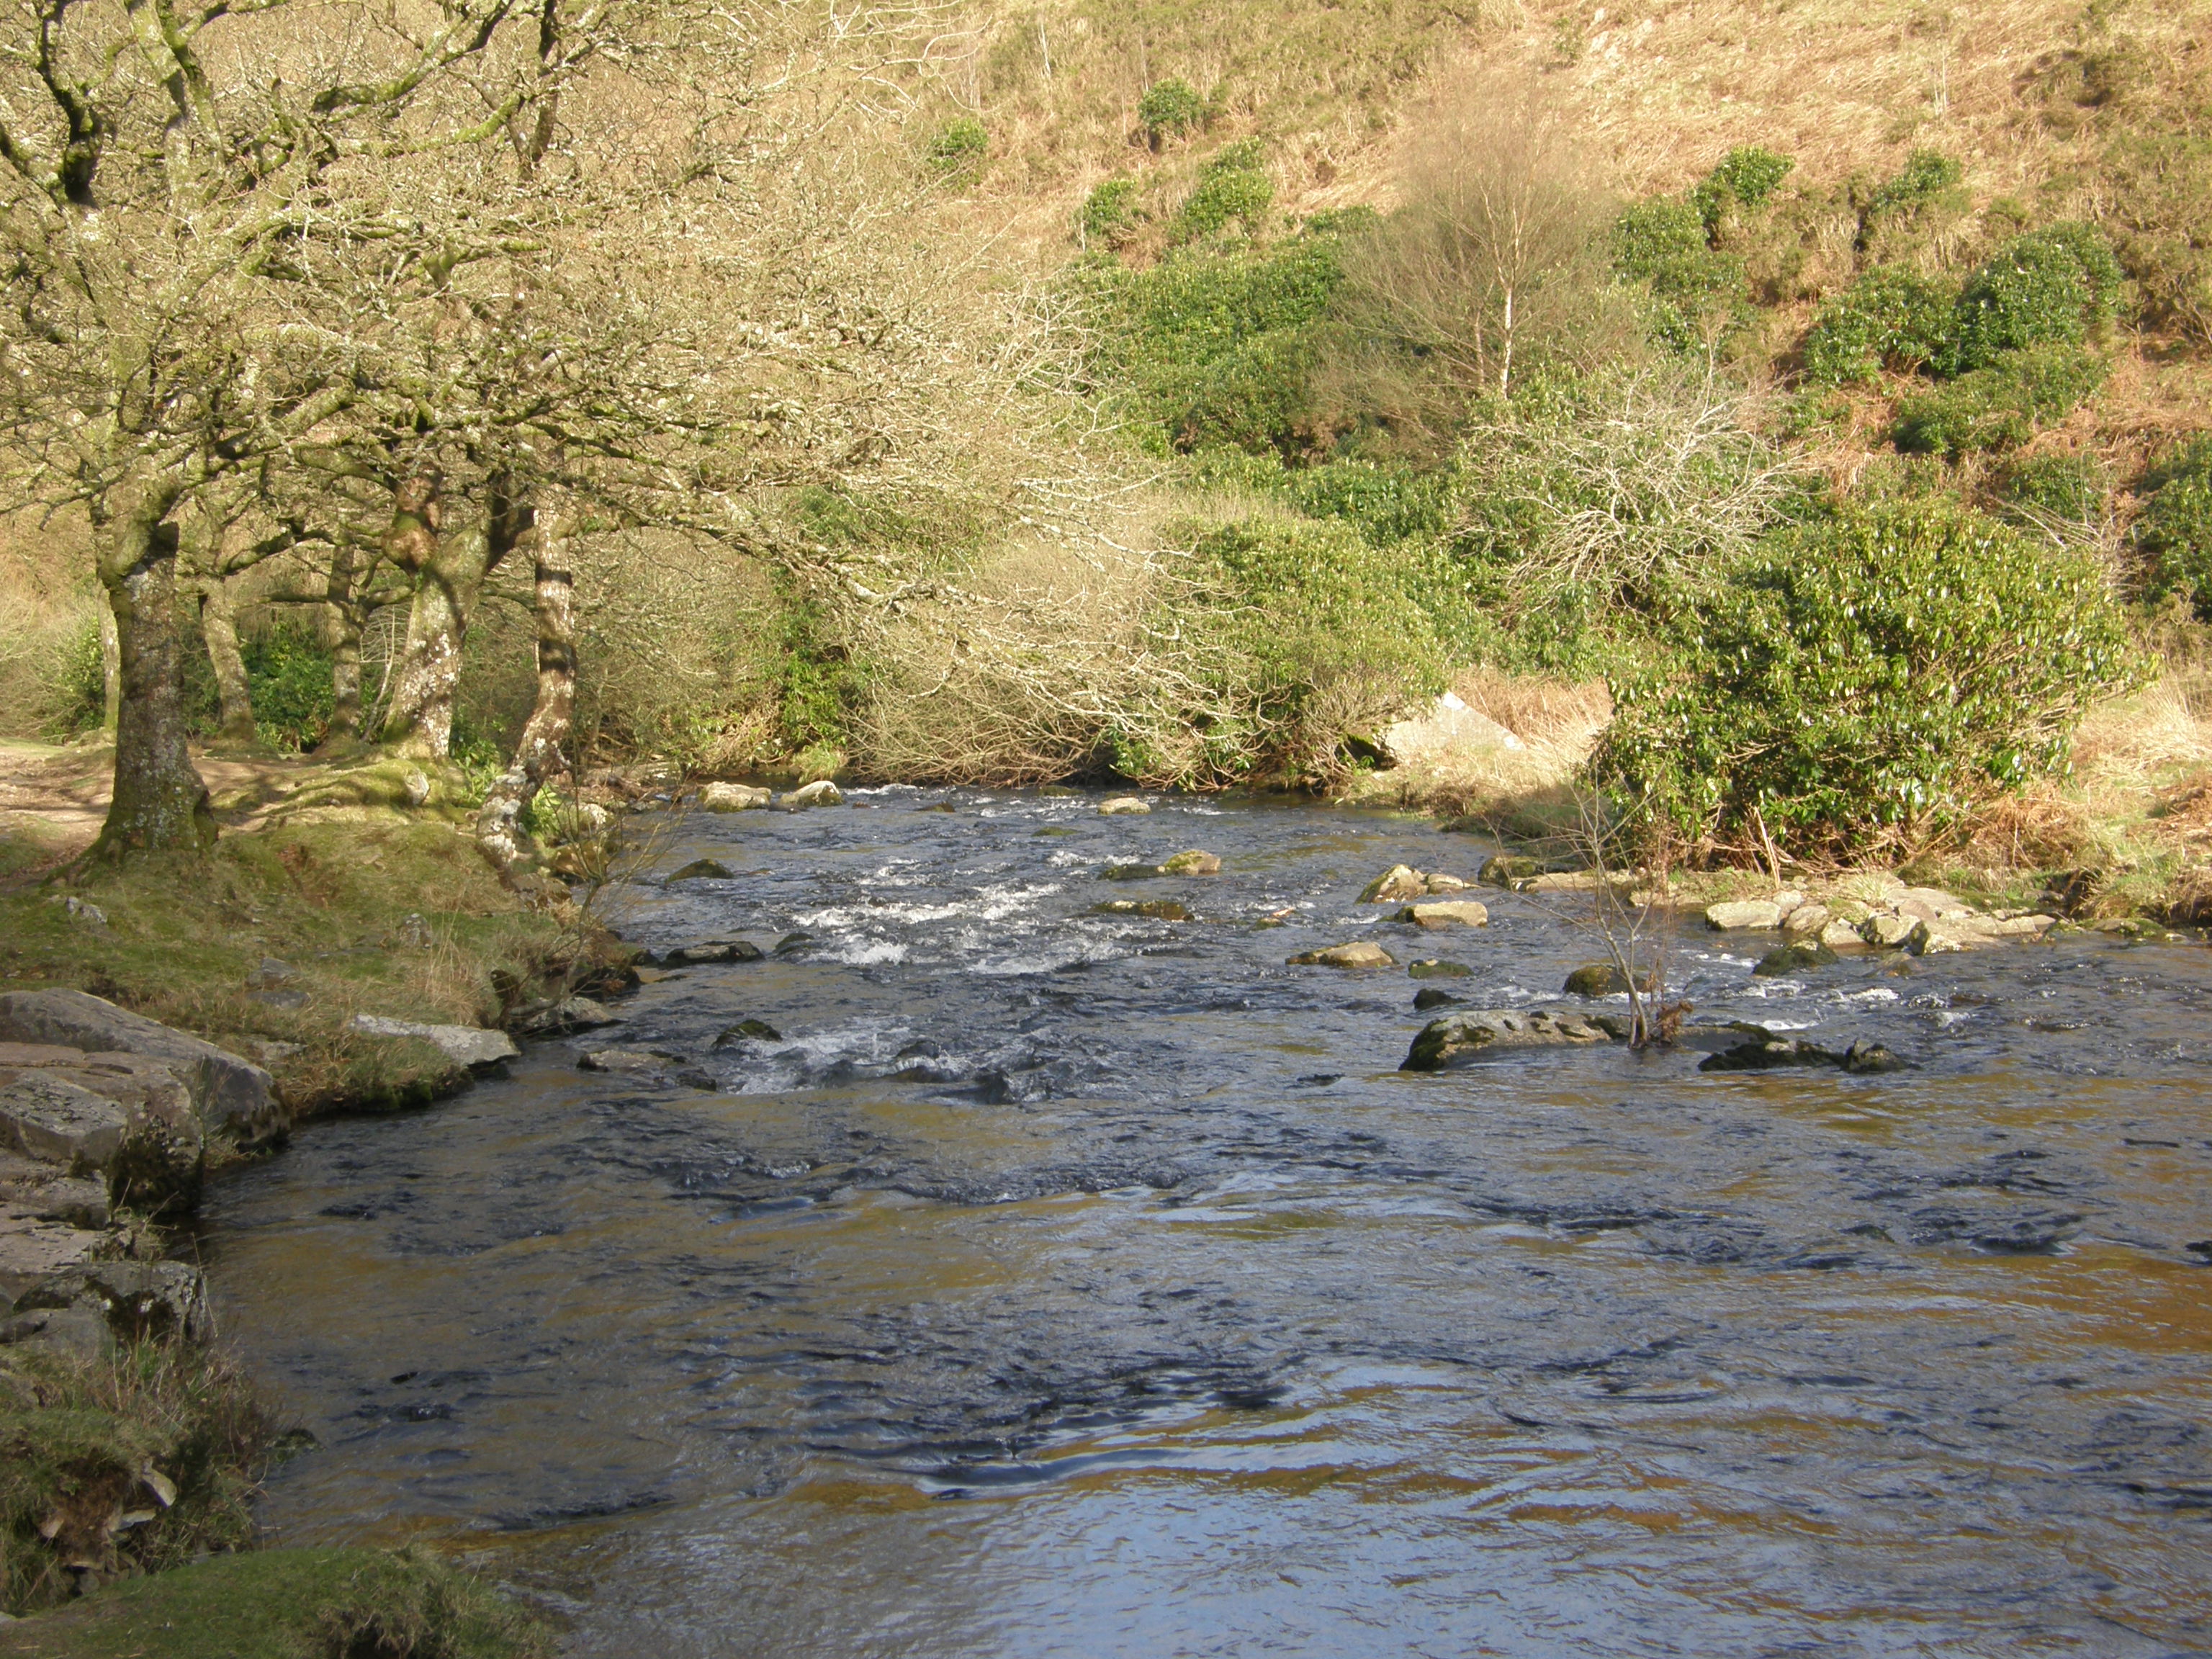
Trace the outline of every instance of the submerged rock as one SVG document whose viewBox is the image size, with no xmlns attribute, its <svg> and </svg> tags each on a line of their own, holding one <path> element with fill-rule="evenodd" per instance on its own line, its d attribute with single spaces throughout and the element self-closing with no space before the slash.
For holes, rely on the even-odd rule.
<svg viewBox="0 0 2212 1659">
<path fill-rule="evenodd" d="M 712 1046 L 717 1048 L 732 1046 L 749 1041 L 779 1042 L 782 1040 L 780 1031 L 767 1022 L 756 1018 L 750 1018 L 724 1028 L 714 1039 Z"/>
<path fill-rule="evenodd" d="M 1490 1054 L 1522 1048 L 1585 1046 L 1613 1041 L 1611 1034 L 1598 1023 L 1575 1012 L 1539 1009 L 1522 1011 L 1487 1010 L 1435 1019 L 1416 1036 L 1400 1070 L 1429 1072 L 1448 1069 Z"/>
<path fill-rule="evenodd" d="M 659 965 L 683 966 L 724 963 L 750 963 L 763 960 L 765 954 L 758 945 L 744 940 L 714 940 L 700 942 L 677 947 L 659 957 Z"/>
<path fill-rule="evenodd" d="M 1170 900 L 1152 900 L 1142 901 L 1117 900 L 1104 902 L 1091 907 L 1091 914 L 1103 915 L 1132 915 L 1172 921 L 1188 921 L 1193 919 L 1191 912 L 1181 903 Z"/>
<path fill-rule="evenodd" d="M 1784 945 L 1766 953 L 1755 965 L 1752 972 L 1757 976 L 1780 976 L 1835 963 L 1841 959 L 1832 949 L 1815 940 Z"/>
<path fill-rule="evenodd" d="M 1427 987 L 1416 993 L 1413 1001 L 1413 1008 L 1418 1012 L 1425 1012 L 1437 1007 L 1458 1005 L 1462 1000 L 1439 987 Z"/>
<path fill-rule="evenodd" d="M 1445 959 L 1429 958 L 1416 960 L 1408 966 L 1409 976 L 1418 979 L 1438 977 L 1463 977 L 1471 975 L 1473 969 L 1466 964 Z"/>
<path fill-rule="evenodd" d="M 1161 874 L 1170 876 L 1211 875 L 1220 872 L 1222 862 L 1218 855 L 1198 849 L 1192 849 L 1176 854 L 1163 862 L 1158 867 Z"/>
<path fill-rule="evenodd" d="M 1412 904 L 1403 908 L 1392 917 L 1393 921 L 1428 928 L 1452 926 L 1483 927 L 1488 924 L 1488 913 L 1486 906 L 1476 901 L 1440 901 Z"/>
<path fill-rule="evenodd" d="M 726 866 L 714 859 L 699 859 L 686 865 L 667 876 L 666 882 L 672 883 L 692 879 L 732 879 L 733 872 Z"/>
<path fill-rule="evenodd" d="M 1287 960 L 1288 965 L 1316 965 L 1342 969 L 1373 969 L 1395 966 L 1395 959 L 1381 947 L 1368 942 L 1359 941 L 1313 950 L 1291 956 Z"/>
<path fill-rule="evenodd" d="M 1099 872 L 1099 879 L 1119 881 L 1143 880 L 1158 878 L 1164 872 L 1160 866 L 1139 863 L 1127 863 L 1107 866 Z"/>
<path fill-rule="evenodd" d="M 389 1038 L 412 1037 L 432 1043 L 458 1064 L 477 1070 L 497 1066 L 519 1056 L 520 1050 L 504 1031 L 458 1025 L 417 1023 L 363 1014 L 355 1016 L 349 1023 L 350 1029 L 366 1035 Z"/>
<path fill-rule="evenodd" d="M 698 793 L 697 804 L 702 810 L 716 812 L 730 812 L 767 808 L 772 800 L 772 793 L 768 788 L 728 782 L 710 782 L 702 786 Z"/>
<path fill-rule="evenodd" d="M 615 1047 L 586 1051 L 579 1056 L 577 1068 L 584 1071 L 626 1075 L 666 1073 L 672 1062 L 669 1057 L 646 1049 Z"/>
<path fill-rule="evenodd" d="M 534 1036 L 562 1035 L 622 1023 L 625 1018 L 588 997 L 574 995 L 556 1000 L 531 1005 L 516 1012 L 510 1022 L 514 1030 Z"/>
<path fill-rule="evenodd" d="M 1761 1033 L 1755 1033 L 1734 1046 L 1709 1055 L 1698 1066 L 1700 1072 L 1727 1072 L 1811 1066 L 1835 1067 L 1855 1074 L 1877 1074 L 1905 1069 L 1906 1064 L 1882 1044 L 1856 1039 L 1844 1051 L 1831 1050 L 1804 1040 Z"/>
<path fill-rule="evenodd" d="M 1620 967 L 1613 963 L 1591 963 L 1578 967 L 1571 972 L 1562 986 L 1564 993 L 1590 999 L 1627 994 L 1632 988 L 1628 975 Z M 1646 969 L 1636 988 L 1649 994 L 1656 989 L 1656 975 Z"/>
</svg>

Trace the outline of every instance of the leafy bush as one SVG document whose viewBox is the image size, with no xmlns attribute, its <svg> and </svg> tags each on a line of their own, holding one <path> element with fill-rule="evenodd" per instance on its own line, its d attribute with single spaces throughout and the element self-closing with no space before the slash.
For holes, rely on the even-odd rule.
<svg viewBox="0 0 2212 1659">
<path fill-rule="evenodd" d="M 983 122 L 969 116 L 952 119 L 933 137 L 928 153 L 933 165 L 947 174 L 972 173 L 979 168 L 988 149 L 988 134 Z"/>
<path fill-rule="evenodd" d="M 1705 591 L 1678 623 L 1668 671 L 1615 684 L 1616 715 L 1592 762 L 1595 775 L 1703 857 L 1757 848 L 1760 821 L 1780 843 L 1803 854 L 1846 857 L 1921 843 L 1991 796 L 2062 769 L 2079 718 L 2095 697 L 2141 675 L 2122 617 L 2087 560 L 2044 554 L 2003 526 L 1942 503 L 1916 502 L 1853 509 L 1779 536 Z"/>
<path fill-rule="evenodd" d="M 1795 166 L 1795 161 L 1754 145 L 1733 148 L 1691 193 L 1690 201 L 1698 210 L 1709 234 L 1718 230 L 1732 206 L 1754 210 L 1765 204 Z"/>
<path fill-rule="evenodd" d="M 1989 365 L 1900 401 L 1893 439 L 1902 451 L 1952 456 L 2014 447 L 2027 442 L 2037 428 L 2063 418 L 2094 394 L 2106 379 L 2106 365 L 2093 353 L 2059 344 L 2004 354 Z"/>
<path fill-rule="evenodd" d="M 1136 201 L 1141 188 L 1137 180 L 1124 178 L 1107 180 L 1096 186 L 1086 197 L 1079 218 L 1085 242 L 1112 243 L 1119 234 L 1127 229 L 1133 222 Z"/>
<path fill-rule="evenodd" d="M 1415 553 L 1375 549 L 1345 524 L 1257 517 L 1227 525 L 1188 525 L 1196 592 L 1179 610 L 1175 626 L 1196 632 L 1195 660 L 1202 693 L 1178 708 L 1134 710 L 1108 735 L 1108 748 L 1117 770 L 1150 783 L 1213 784 L 1250 779 L 1290 784 L 1316 781 L 1333 774 L 1342 735 L 1443 688 L 1444 659 L 1419 599 L 1423 564 Z"/>
<path fill-rule="evenodd" d="M 1899 173 L 1875 188 L 1867 204 L 1871 216 L 1892 216 L 1917 210 L 1958 185 L 1963 173 L 1958 161 L 1929 149 L 1915 149 Z"/>
<path fill-rule="evenodd" d="M 1969 277 L 1958 299 L 1954 369 L 1963 372 L 1988 367 L 2006 353 L 2040 344 L 2078 345 L 2109 315 L 2123 276 L 2109 245 L 2096 230 L 2069 222 L 2015 237 Z"/>
<path fill-rule="evenodd" d="M 1155 149 L 1164 137 L 1185 134 L 1202 125 L 1205 116 L 1205 103 L 1186 82 L 1176 77 L 1156 82 L 1139 99 L 1137 112 L 1139 124 Z"/>
<path fill-rule="evenodd" d="M 1902 268 L 1882 266 L 1864 273 L 1843 294 L 1820 308 L 1804 344 L 1805 377 L 1819 386 L 1869 382 L 1884 368 L 1904 372 L 1946 360 L 1952 351 L 1955 295 L 1943 286 Z"/>
<path fill-rule="evenodd" d="M 1702 349 L 1712 339 L 1743 325 L 1749 316 L 1743 263 L 1739 257 L 1711 248 L 1702 212 L 1695 204 L 1662 197 L 1629 207 L 1616 223 L 1613 238 L 1614 270 L 1623 278 L 1647 285 L 1651 296 L 1650 327 L 1655 337 L 1674 350 L 1692 351 Z"/>
<path fill-rule="evenodd" d="M 1210 160 L 1177 217 L 1172 240 L 1180 244 L 1209 236 L 1224 229 L 1232 219 L 1241 222 L 1248 235 L 1256 229 L 1273 199 L 1273 184 L 1259 167 L 1262 152 L 1256 140 L 1228 147 Z"/>
<path fill-rule="evenodd" d="M 2212 622 L 2212 438 L 2200 438 L 2168 455 L 2143 481 L 2150 490 L 2148 502 L 2136 528 L 2138 541 L 2154 560 L 2152 576 L 2154 592 L 2181 596 L 2191 605 L 2201 619 Z"/>
<path fill-rule="evenodd" d="M 334 708 L 332 659 L 321 640 L 308 628 L 299 623 L 281 622 L 262 633 L 241 640 L 258 741 L 283 752 L 297 753 L 320 743 Z"/>
<path fill-rule="evenodd" d="M 2112 487 L 2108 469 L 2094 455 L 2046 454 L 2027 457 L 2008 471 L 2002 482 L 2002 496 L 2008 507 L 2033 521 L 2087 525 L 2103 519 Z"/>
</svg>

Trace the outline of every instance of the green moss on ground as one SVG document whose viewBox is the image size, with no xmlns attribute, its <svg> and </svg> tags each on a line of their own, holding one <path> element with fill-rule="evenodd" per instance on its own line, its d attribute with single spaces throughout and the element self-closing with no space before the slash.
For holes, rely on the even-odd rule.
<svg viewBox="0 0 2212 1659">
<path fill-rule="evenodd" d="M 358 1549 L 282 1549 L 219 1556 L 154 1576 L 115 1583 L 58 1611 L 0 1628 L 0 1656 L 45 1659 L 347 1659 L 367 1654 L 380 1659 L 539 1659 L 553 1651 L 549 1629 L 471 1575 L 418 1547 L 392 1553 Z"/>
</svg>

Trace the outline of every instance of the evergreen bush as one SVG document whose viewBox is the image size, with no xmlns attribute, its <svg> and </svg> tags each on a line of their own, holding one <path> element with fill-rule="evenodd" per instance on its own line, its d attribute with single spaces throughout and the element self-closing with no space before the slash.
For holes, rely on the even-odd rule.
<svg viewBox="0 0 2212 1659">
<path fill-rule="evenodd" d="M 961 117 L 951 121 L 933 137 L 929 152 L 931 164 L 947 176 L 972 178 L 979 173 L 988 149 L 988 132 L 982 122 L 972 117 Z"/>
<path fill-rule="evenodd" d="M 1732 149 L 1691 193 L 1691 204 L 1696 207 L 1709 236 L 1718 231 L 1733 206 L 1754 210 L 1765 204 L 1795 166 L 1795 161 L 1758 146 L 1743 146 Z"/>
<path fill-rule="evenodd" d="M 1079 217 L 1085 242 L 1109 245 L 1132 225 L 1140 187 L 1137 180 L 1123 178 L 1103 181 L 1088 193 Z"/>
<path fill-rule="evenodd" d="M 1899 267 L 1883 266 L 1865 272 L 1842 295 L 1821 307 L 1804 343 L 1805 377 L 1817 386 L 1868 383 L 1884 368 L 1905 373 L 1948 359 L 1954 346 L 1955 294 L 1943 285 Z"/>
<path fill-rule="evenodd" d="M 2093 353 L 2063 344 L 2004 353 L 1981 368 L 1900 400 L 1893 436 L 1901 451 L 1953 456 L 2015 447 L 2027 442 L 2039 428 L 2058 421 L 2090 398 L 2103 383 L 2107 366 Z"/>
<path fill-rule="evenodd" d="M 2151 492 L 2135 534 L 2153 561 L 2153 591 L 2179 596 L 2191 605 L 2200 619 L 2212 623 L 2212 438 L 2199 438 L 2169 454 L 2143 481 Z"/>
<path fill-rule="evenodd" d="M 1205 117 L 1205 103 L 1188 83 L 1176 77 L 1153 83 L 1140 97 L 1137 112 L 1139 123 L 1154 149 L 1167 137 L 1182 136 L 1202 125 Z"/>
<path fill-rule="evenodd" d="M 1741 326 L 1750 316 L 1744 265 L 1740 257 L 1712 248 L 1700 208 L 1691 203 L 1658 197 L 1631 206 L 1615 224 L 1613 240 L 1613 267 L 1621 278 L 1647 285 L 1650 296 L 1650 325 L 1654 337 L 1673 349 L 1691 353 L 1704 349 L 1711 340 Z"/>
<path fill-rule="evenodd" d="M 1883 217 L 1912 212 L 1930 203 L 1956 186 L 1963 175 L 1959 162 L 1938 152 L 1923 149 L 1912 151 L 1899 174 L 1875 187 L 1868 204 L 1870 216 Z"/>
<path fill-rule="evenodd" d="M 1262 149 L 1255 140 L 1226 148 L 1209 161 L 1177 217 L 1172 240 L 1179 243 L 1200 240 L 1224 230 L 1233 219 L 1240 222 L 1248 236 L 1256 230 L 1273 199 L 1273 184 L 1260 167 Z"/>
<path fill-rule="evenodd" d="M 1918 845 L 1988 798 L 2062 769 L 2080 717 L 2096 696 L 2141 677 L 2123 618 L 2087 560 L 2042 552 L 2004 526 L 1946 503 L 1920 501 L 1852 508 L 1778 536 L 1705 591 L 1675 624 L 1662 669 L 1615 684 L 1616 715 L 1592 762 L 1595 775 L 1700 857 L 1758 848 L 1759 823 L 1780 844 L 1803 855 L 1850 857 Z"/>
<path fill-rule="evenodd" d="M 1963 374 L 1990 366 L 2006 353 L 2041 345 L 2079 345 L 2109 316 L 2123 276 L 2109 245 L 2094 228 L 2068 222 L 2013 238 L 1968 278 L 1957 301 L 1956 346 L 1949 368 Z"/>
</svg>

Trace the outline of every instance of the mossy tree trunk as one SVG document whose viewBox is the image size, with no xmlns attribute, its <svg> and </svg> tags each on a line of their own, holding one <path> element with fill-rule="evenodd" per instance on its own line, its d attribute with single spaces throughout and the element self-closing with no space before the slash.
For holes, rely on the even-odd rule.
<svg viewBox="0 0 2212 1659">
<path fill-rule="evenodd" d="M 218 572 L 204 575 L 197 586 L 200 629 L 209 653 L 218 692 L 220 738 L 225 743 L 249 744 L 254 742 L 256 729 L 249 675 L 240 648 L 228 578 Z"/>
<path fill-rule="evenodd" d="M 484 582 L 531 525 L 530 508 L 516 501 L 504 480 L 494 479 L 488 490 L 487 510 L 481 523 L 452 536 L 442 532 L 441 477 L 432 470 L 405 481 L 397 495 L 393 521 L 384 542 L 384 555 L 415 582 L 408 630 L 394 673 L 392 702 L 380 737 L 398 753 L 434 761 L 447 760 L 466 629 Z"/>
<path fill-rule="evenodd" d="M 120 661 L 120 689 L 112 799 L 101 832 L 88 857 L 108 863 L 145 852 L 204 851 L 214 842 L 217 831 L 205 787 L 188 750 L 176 585 L 177 531 L 166 519 L 181 488 L 164 479 L 139 483 L 94 524 L 99 571 L 116 622 Z"/>
<path fill-rule="evenodd" d="M 550 778 L 573 768 L 566 750 L 573 726 L 576 683 L 574 582 L 567 539 L 550 516 L 539 521 L 532 535 L 536 550 L 534 588 L 538 682 L 533 709 L 507 769 L 489 790 L 478 819 L 478 838 L 489 854 L 504 866 L 523 857 L 525 836 L 517 820 Z"/>
</svg>

